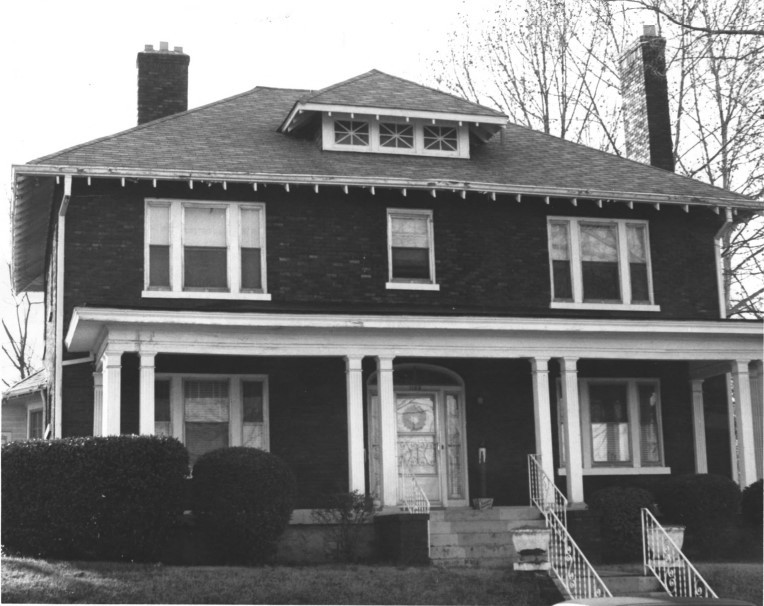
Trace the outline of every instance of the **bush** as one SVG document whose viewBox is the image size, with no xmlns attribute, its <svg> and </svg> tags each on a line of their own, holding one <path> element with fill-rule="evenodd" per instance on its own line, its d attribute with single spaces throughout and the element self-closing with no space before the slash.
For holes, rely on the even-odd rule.
<svg viewBox="0 0 764 606">
<path fill-rule="evenodd" d="M 724 536 L 730 536 L 729 531 L 735 524 L 740 505 L 740 489 L 732 480 L 724 476 L 709 474 L 691 474 L 668 478 L 660 485 L 656 496 L 663 522 L 685 525 L 685 546 L 694 555 L 711 555 L 714 551 L 727 547 L 721 544 Z"/>
<path fill-rule="evenodd" d="M 2 545 L 7 552 L 30 556 L 47 556 L 75 559 L 111 559 L 156 560 L 171 529 L 182 510 L 183 482 L 188 470 L 188 455 L 182 444 L 173 438 L 147 436 L 77 437 L 47 441 L 38 440 L 10 443 L 2 447 Z"/>
<path fill-rule="evenodd" d="M 371 521 L 375 513 L 373 499 L 370 495 L 361 494 L 356 490 L 351 492 L 334 494 L 325 498 L 325 507 L 312 511 L 312 518 L 317 523 L 325 525 L 332 540 L 332 554 L 335 560 L 341 562 L 351 562 L 358 559 L 357 548 L 361 526 Z"/>
<path fill-rule="evenodd" d="M 640 559 L 642 552 L 641 523 L 641 508 L 653 508 L 654 500 L 652 493 L 645 489 L 636 487 L 622 487 L 616 486 L 599 490 L 593 493 L 588 506 L 599 516 L 600 520 L 604 557 L 609 560 L 618 561 Z"/>
<path fill-rule="evenodd" d="M 749 525 L 761 528 L 763 521 L 762 519 L 764 507 L 763 502 L 764 480 L 760 479 L 755 482 L 744 489 L 742 493 L 741 506 L 741 511 L 743 519 Z"/>
<path fill-rule="evenodd" d="M 279 457 L 256 448 L 232 447 L 208 452 L 198 459 L 193 470 L 193 507 L 199 526 L 216 558 L 220 563 L 264 563 L 275 553 L 277 540 L 288 524 L 296 499 L 296 481 L 290 469 Z"/>
</svg>

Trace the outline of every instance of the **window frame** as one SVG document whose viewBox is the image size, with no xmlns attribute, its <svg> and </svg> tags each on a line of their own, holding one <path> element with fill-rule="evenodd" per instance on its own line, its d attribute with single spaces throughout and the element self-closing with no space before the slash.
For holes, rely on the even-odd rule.
<svg viewBox="0 0 764 606">
<path fill-rule="evenodd" d="M 267 288 L 266 204 L 262 202 L 252 202 L 151 198 L 146 198 L 144 206 L 144 282 L 142 297 L 147 298 L 231 299 L 239 299 L 271 301 Z M 198 288 L 186 289 L 184 283 L 184 240 L 185 208 L 221 208 L 225 210 L 226 240 L 226 262 L 227 290 Z M 169 287 L 150 286 L 150 207 L 169 207 Z M 242 289 L 241 284 L 241 214 L 243 210 L 256 210 L 259 214 L 260 263 L 261 289 Z"/>
<path fill-rule="evenodd" d="M 45 432 L 45 426 L 44 411 L 42 407 L 31 407 L 27 409 L 27 430 L 26 434 L 28 439 L 43 439 Z M 33 415 L 38 413 L 40 414 L 40 435 L 35 437 L 32 436 L 32 421 Z"/>
<path fill-rule="evenodd" d="M 176 438 L 185 445 L 185 382 L 191 380 L 200 380 L 229 381 L 229 419 L 228 438 L 229 446 L 242 446 L 244 426 L 243 382 L 258 382 L 262 384 L 263 410 L 263 449 L 269 451 L 270 447 L 269 385 L 269 377 L 265 374 L 225 374 L 203 373 L 155 373 L 155 382 L 164 381 L 169 381 L 170 417 L 170 435 Z"/>
<path fill-rule="evenodd" d="M 598 377 L 596 378 L 578 378 L 582 463 L 582 475 L 643 475 L 668 474 L 672 471 L 665 463 L 665 443 L 662 419 L 661 379 L 648 377 Z M 622 463 L 594 463 L 593 458 L 593 440 L 591 428 L 591 405 L 589 391 L 591 385 L 625 385 L 627 396 L 627 416 L 629 428 L 629 447 L 632 460 Z M 657 396 L 656 408 L 659 460 L 657 464 L 643 464 L 641 459 L 640 414 L 638 389 L 640 385 L 648 385 L 653 388 Z M 565 474 L 565 446 L 564 417 L 561 390 L 561 381 L 557 380 L 557 395 L 558 439 L 560 474 Z"/>
<path fill-rule="evenodd" d="M 413 118 L 395 116 L 332 112 L 324 112 L 322 116 L 322 149 L 333 151 L 345 151 L 373 153 L 413 155 L 460 158 L 468 159 L 470 151 L 469 138 L 469 129 L 466 123 L 454 120 Z M 363 122 L 368 124 L 369 143 L 365 145 L 356 145 L 344 143 L 337 143 L 335 139 L 335 121 L 341 121 Z M 412 148 L 383 146 L 381 142 L 380 124 L 405 124 L 413 127 L 413 144 Z M 426 149 L 424 143 L 424 126 L 432 126 L 442 128 L 454 128 L 456 132 L 456 150 Z"/>
<path fill-rule="evenodd" d="M 435 263 L 434 228 L 433 210 L 427 209 L 410 209 L 388 208 L 386 213 L 387 235 L 388 279 L 385 289 L 396 290 L 420 290 L 439 291 L 440 287 L 436 280 Z M 426 217 L 428 245 L 428 255 L 429 279 L 401 278 L 395 278 L 393 274 L 393 235 L 392 228 L 393 218 L 421 218 Z"/>
<path fill-rule="evenodd" d="M 653 286 L 652 265 L 650 246 L 649 224 L 648 220 L 558 216 L 547 216 L 547 235 L 551 297 L 550 309 L 613 310 L 646 311 L 655 312 L 660 311 L 660 306 L 655 303 Z M 584 301 L 583 267 L 581 256 L 581 227 L 587 225 L 615 227 L 617 240 L 619 285 L 621 300 Z M 629 261 L 627 231 L 630 226 L 643 228 L 646 265 L 648 301 L 633 302 Z M 568 236 L 568 252 L 571 276 L 572 299 L 555 299 L 555 293 L 552 239 L 552 226 L 566 224 Z"/>
</svg>

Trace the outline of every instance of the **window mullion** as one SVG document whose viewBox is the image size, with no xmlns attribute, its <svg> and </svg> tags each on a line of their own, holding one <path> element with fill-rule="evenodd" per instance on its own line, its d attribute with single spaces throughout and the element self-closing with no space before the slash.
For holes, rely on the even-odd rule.
<svg viewBox="0 0 764 606">
<path fill-rule="evenodd" d="M 573 301 L 577 303 L 583 302 L 583 281 L 579 229 L 579 222 L 575 220 L 568 221 L 569 228 L 570 244 L 570 257 Z"/>
<path fill-rule="evenodd" d="M 591 429 L 591 421 L 588 382 L 582 379 L 579 384 L 579 390 L 580 394 L 579 398 L 580 404 L 582 445 L 583 465 L 584 468 L 592 468 L 592 461 L 593 439 Z"/>
<path fill-rule="evenodd" d="M 430 275 L 430 283 L 436 283 L 435 266 L 434 236 L 433 214 L 429 214 L 427 218 L 428 238 L 429 257 Z"/>
<path fill-rule="evenodd" d="M 228 283 L 230 292 L 238 294 L 241 290 L 241 258 L 240 233 L 242 224 L 241 215 L 241 208 L 237 205 L 229 205 L 226 209 L 227 252 L 228 266 Z"/>
<path fill-rule="evenodd" d="M 243 442 L 243 417 L 242 394 L 242 380 L 238 377 L 231 380 L 229 384 L 229 444 L 232 446 L 241 446 Z"/>
<path fill-rule="evenodd" d="M 629 381 L 627 394 L 628 400 L 628 414 L 631 438 L 632 460 L 632 467 L 641 468 L 641 439 L 640 432 L 641 424 L 637 386 L 637 381 Z"/>
<path fill-rule="evenodd" d="M 617 221 L 618 251 L 618 260 L 621 295 L 621 299 L 624 304 L 632 304 L 632 295 L 630 275 L 626 224 L 621 221 Z"/>
<path fill-rule="evenodd" d="M 170 379 L 170 406 L 171 432 L 172 436 L 184 443 L 185 437 L 184 402 L 183 401 L 183 384 L 181 376 L 172 376 Z"/>
<path fill-rule="evenodd" d="M 379 135 L 380 131 L 379 126 L 379 121 L 375 118 L 371 117 L 369 121 L 369 142 L 370 150 L 374 152 L 381 152 L 380 148 Z"/>
<path fill-rule="evenodd" d="M 183 272 L 183 256 L 182 252 L 183 246 L 182 238 L 183 230 L 183 207 L 180 201 L 173 201 L 170 208 L 170 291 L 179 292 L 183 290 L 182 280 Z"/>
</svg>

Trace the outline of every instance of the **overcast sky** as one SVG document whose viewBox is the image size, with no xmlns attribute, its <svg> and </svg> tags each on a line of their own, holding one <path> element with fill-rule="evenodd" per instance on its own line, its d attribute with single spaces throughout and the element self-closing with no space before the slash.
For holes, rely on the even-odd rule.
<svg viewBox="0 0 764 606">
<path fill-rule="evenodd" d="M 0 148 L 0 186 L 3 209 L 0 218 L 0 251 L 3 261 L 0 284 L 2 318 L 13 319 L 5 265 L 10 253 L 10 230 L 8 212 L 11 195 L 11 164 L 24 164 L 32 159 L 136 125 L 136 55 L 146 44 L 180 46 L 190 55 L 189 80 L 189 108 L 197 107 L 250 89 L 258 85 L 318 89 L 375 68 L 416 81 L 423 81 L 432 49 L 442 46 L 460 11 L 479 15 L 499 0 L 387 0 L 383 1 L 297 0 L 264 1 L 226 0 L 205 1 L 153 0 L 65 1 L 5 0 L 0 6 L 0 73 L 2 77 Z M 7 379 L 14 375 L 4 356 L 0 364 L 0 377 Z M 34 321 L 40 326 L 43 314 L 37 315 Z"/>
</svg>

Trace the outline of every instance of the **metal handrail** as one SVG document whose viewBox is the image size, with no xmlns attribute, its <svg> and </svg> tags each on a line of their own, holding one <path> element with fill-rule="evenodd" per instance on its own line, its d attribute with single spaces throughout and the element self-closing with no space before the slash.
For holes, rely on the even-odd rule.
<svg viewBox="0 0 764 606">
<path fill-rule="evenodd" d="M 419 484 L 409 463 L 402 461 L 399 467 L 399 494 L 403 504 L 402 508 L 409 513 L 430 513 L 430 503 L 424 491 Z"/>
<path fill-rule="evenodd" d="M 645 574 L 650 570 L 669 594 L 678 597 L 696 597 L 719 598 L 657 520 L 649 509 L 643 507 L 641 511 L 643 552 L 643 563 Z"/>
<path fill-rule="evenodd" d="M 529 492 L 531 504 L 536 506 L 545 516 L 545 511 L 553 511 L 562 522 L 567 529 L 567 514 L 568 500 L 544 471 L 541 462 L 541 455 L 535 454 L 528 454 L 529 484 Z"/>
</svg>

